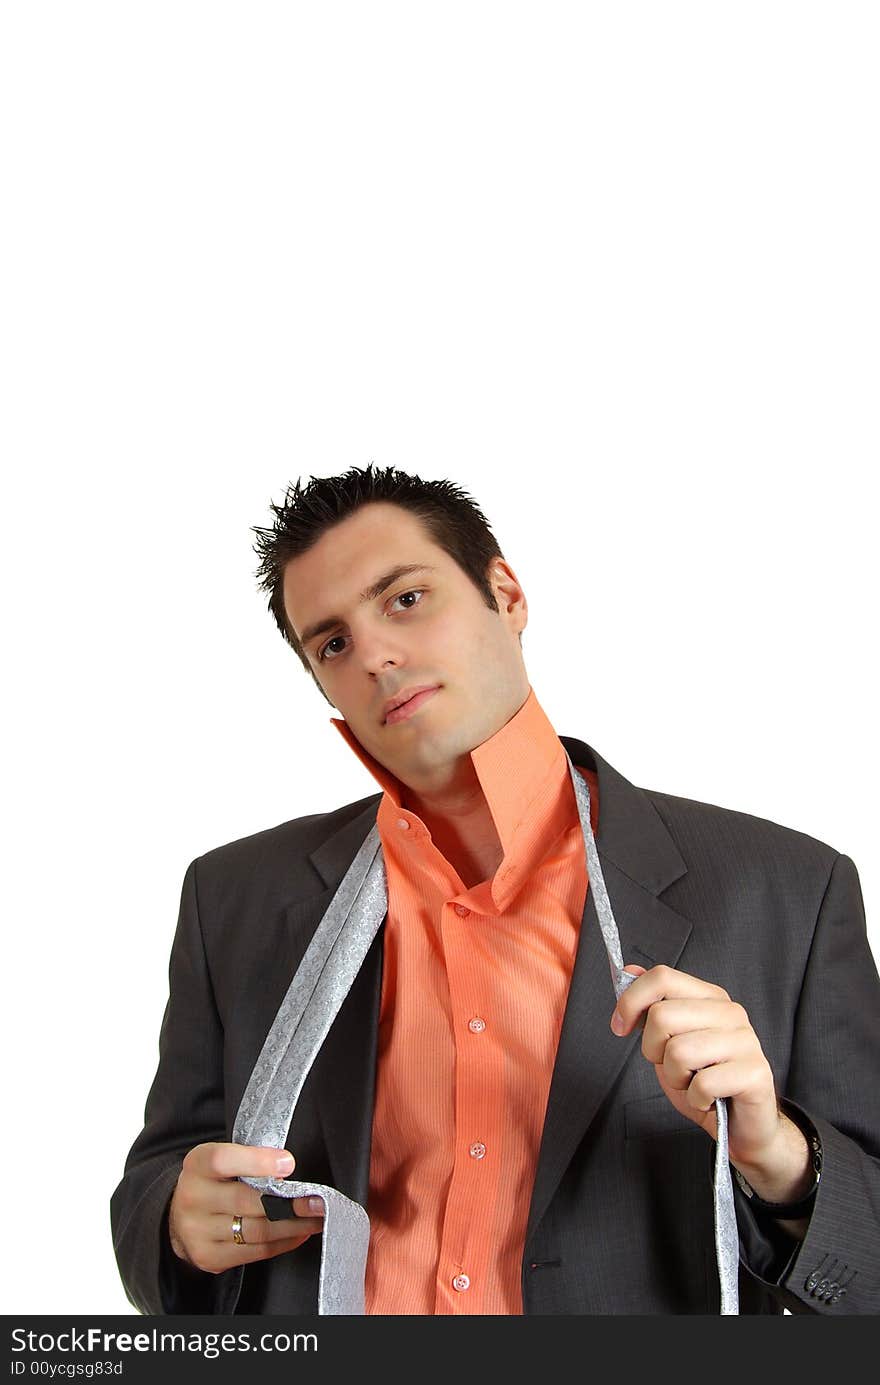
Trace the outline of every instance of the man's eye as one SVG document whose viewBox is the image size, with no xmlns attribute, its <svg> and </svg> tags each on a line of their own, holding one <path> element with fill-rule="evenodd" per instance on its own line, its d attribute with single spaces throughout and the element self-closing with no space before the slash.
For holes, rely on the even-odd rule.
<svg viewBox="0 0 880 1385">
<path fill-rule="evenodd" d="M 413 596 L 417 596 L 421 597 L 422 591 L 418 589 L 412 591 L 408 591 L 400 594 L 392 600 L 392 606 L 398 601 L 399 601 L 404 597 Z M 408 606 L 404 609 L 413 609 L 413 606 Z M 414 605 L 419 604 L 417 601 Z"/>
<path fill-rule="evenodd" d="M 317 657 L 319 661 L 327 661 L 328 656 L 331 646 L 344 638 L 341 636 L 333 636 L 318 652 Z M 398 594 L 398 596 L 392 599 L 391 606 L 406 597 L 414 596 L 420 598 L 423 594 L 423 589 L 415 589 Z M 411 610 L 420 603 L 417 601 L 404 607 L 405 610 Z M 330 662 L 336 655 L 330 655 Z"/>
<path fill-rule="evenodd" d="M 318 653 L 318 661 L 324 661 L 326 657 L 326 652 L 331 648 L 329 647 L 344 637 L 336 636 L 331 639 Z"/>
</svg>

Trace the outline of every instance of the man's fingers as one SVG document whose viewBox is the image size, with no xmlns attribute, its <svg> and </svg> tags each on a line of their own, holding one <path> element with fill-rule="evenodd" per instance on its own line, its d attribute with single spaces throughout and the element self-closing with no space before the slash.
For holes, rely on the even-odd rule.
<svg viewBox="0 0 880 1385">
<path fill-rule="evenodd" d="M 322 1200 L 319 1196 L 307 1197 L 292 1198 L 293 1210 L 297 1216 L 306 1217 L 320 1217 L 323 1221 L 324 1213 L 324 1205 Z"/>
<path fill-rule="evenodd" d="M 263 1177 L 289 1177 L 295 1165 L 295 1159 L 288 1151 L 264 1146 L 248 1146 L 231 1143 L 213 1142 L 200 1145 L 189 1152 L 184 1161 L 184 1166 L 201 1177 L 216 1179 L 230 1179 L 242 1176 Z"/>
<path fill-rule="evenodd" d="M 259 1191 L 236 1179 L 226 1181 L 204 1178 L 198 1178 L 185 1185 L 179 1200 L 183 1207 L 195 1208 L 210 1213 L 228 1213 L 230 1221 L 233 1215 L 266 1216 Z"/>
<path fill-rule="evenodd" d="M 751 1033 L 747 1013 L 738 1003 L 712 999 L 668 1000 L 655 1002 L 647 1012 L 642 1043 L 642 1053 L 652 1063 L 662 1062 L 667 1042 L 676 1036 L 702 1030 L 723 1031 L 746 1029 Z"/>
<path fill-rule="evenodd" d="M 766 1104 L 768 1084 L 770 1093 L 773 1088 L 772 1073 L 765 1073 L 763 1064 L 750 1056 L 708 1066 L 696 1072 L 687 1092 L 687 1103 L 696 1110 L 708 1112 L 717 1098 L 736 1098 L 746 1091 L 759 1091 L 761 1102 Z"/>
<path fill-rule="evenodd" d="M 291 1239 L 295 1237 L 321 1233 L 323 1229 L 323 1218 L 313 1217 L 296 1217 L 273 1222 L 262 1216 L 241 1216 L 242 1234 L 246 1245 L 259 1245 Z M 208 1218 L 207 1229 L 209 1238 L 215 1242 L 235 1244 L 232 1233 L 232 1218 L 223 1213 Z"/>
<path fill-rule="evenodd" d="M 742 1058 L 749 1059 L 757 1054 L 757 1042 L 752 1029 L 736 1028 L 732 1029 L 703 1029 L 675 1035 L 667 1041 L 659 1056 L 655 1058 L 645 1054 L 655 1065 L 661 1067 L 668 1086 L 674 1090 L 683 1091 L 689 1087 L 696 1073 L 706 1067 Z"/>
<path fill-rule="evenodd" d="M 212 1180 L 204 1178 L 188 1180 L 178 1197 L 178 1204 L 183 1208 L 211 1213 L 228 1213 L 230 1220 L 235 1215 L 261 1217 L 266 1217 L 260 1191 L 237 1179 L 227 1180 Z M 295 1216 L 323 1217 L 323 1203 L 320 1198 L 316 1199 L 316 1206 L 311 1206 L 308 1196 L 291 1199 Z"/>
<path fill-rule="evenodd" d="M 241 1181 L 242 1177 L 289 1177 L 295 1160 L 289 1154 L 285 1162 L 292 1167 L 278 1167 L 287 1151 L 261 1146 L 246 1146 L 228 1142 L 207 1142 L 187 1152 L 170 1204 L 168 1226 L 170 1242 L 177 1256 L 211 1272 L 292 1249 L 323 1229 L 323 1205 L 313 1209 L 307 1196 L 293 1199 L 294 1218 L 270 1223 L 258 1190 Z M 235 1216 L 241 1217 L 245 1246 L 235 1244 L 231 1225 Z"/>
<path fill-rule="evenodd" d="M 665 965 L 658 965 L 637 975 L 636 980 L 624 990 L 618 998 L 611 1025 L 616 1034 L 628 1034 L 636 1022 L 651 1006 L 664 999 L 712 999 L 729 1001 L 730 997 L 723 988 Z M 632 965 L 624 968 L 635 975 L 636 968 Z"/>
</svg>

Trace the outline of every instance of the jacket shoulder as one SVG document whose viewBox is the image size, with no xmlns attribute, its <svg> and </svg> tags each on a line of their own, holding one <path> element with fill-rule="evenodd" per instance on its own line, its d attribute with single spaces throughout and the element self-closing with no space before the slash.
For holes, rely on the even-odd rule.
<svg viewBox="0 0 880 1385">
<path fill-rule="evenodd" d="M 209 849 L 195 859 L 190 868 L 195 868 L 202 889 L 205 881 L 210 888 L 222 891 L 234 890 L 238 884 L 251 884 L 257 877 L 268 892 L 277 881 L 290 881 L 292 872 L 300 868 L 313 875 L 316 885 L 321 883 L 308 858 L 311 853 L 379 802 L 382 793 L 375 793 L 332 810 L 298 817 Z"/>
<path fill-rule="evenodd" d="M 742 863 L 743 859 L 774 869 L 808 869 L 827 876 L 840 852 L 828 843 L 797 829 L 748 812 L 647 788 L 642 790 L 648 797 L 687 860 L 708 856 L 717 864 L 724 860 Z"/>
</svg>

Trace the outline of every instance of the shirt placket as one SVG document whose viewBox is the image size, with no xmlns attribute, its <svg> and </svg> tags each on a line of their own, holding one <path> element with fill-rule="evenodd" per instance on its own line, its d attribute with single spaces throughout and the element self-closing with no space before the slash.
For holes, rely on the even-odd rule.
<svg viewBox="0 0 880 1385">
<path fill-rule="evenodd" d="M 504 1125 L 502 1056 L 489 1012 L 491 991 L 484 948 L 473 948 L 473 929 L 491 927 L 491 920 L 474 912 L 468 893 L 456 895 L 444 905 L 441 929 L 448 976 L 454 1047 L 454 1160 L 443 1224 L 438 1265 L 435 1313 L 439 1315 L 469 1315 L 483 1313 L 491 1267 L 491 1236 L 501 1168 L 501 1142 Z"/>
</svg>

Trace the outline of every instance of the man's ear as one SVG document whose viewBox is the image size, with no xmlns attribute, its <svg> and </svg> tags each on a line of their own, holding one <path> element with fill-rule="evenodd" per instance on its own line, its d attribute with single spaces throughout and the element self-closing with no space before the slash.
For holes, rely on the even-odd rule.
<svg viewBox="0 0 880 1385">
<path fill-rule="evenodd" d="M 523 617 L 522 628 L 528 623 L 528 607 L 525 593 L 515 573 L 509 563 L 496 555 L 490 564 L 489 576 L 500 612 L 506 612 L 507 606 L 515 603 L 520 605 Z"/>
</svg>

